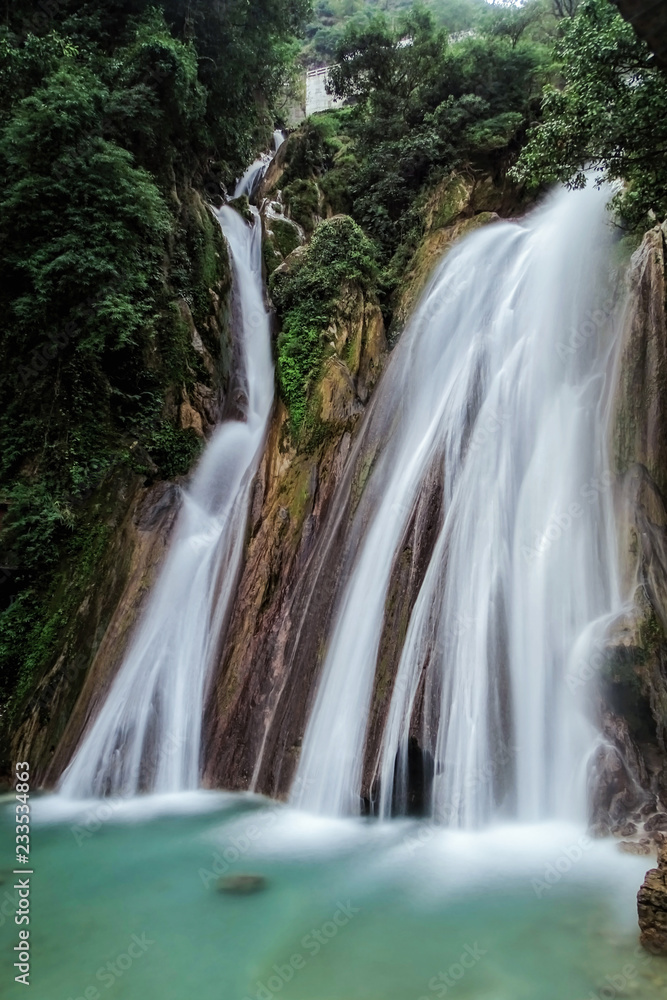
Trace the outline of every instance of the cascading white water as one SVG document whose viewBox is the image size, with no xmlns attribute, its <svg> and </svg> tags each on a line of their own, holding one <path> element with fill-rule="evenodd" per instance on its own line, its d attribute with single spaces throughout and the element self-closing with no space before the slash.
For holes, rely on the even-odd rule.
<svg viewBox="0 0 667 1000">
<path fill-rule="evenodd" d="M 251 197 L 260 183 L 271 161 L 272 157 L 270 154 L 264 153 L 250 164 L 238 182 L 234 191 L 233 198 L 237 198 L 245 195 Z"/>
<path fill-rule="evenodd" d="M 579 704 L 581 667 L 608 620 L 622 607 L 606 446 L 605 390 L 613 352 L 609 307 L 595 311 L 610 238 L 605 205 L 608 193 L 588 189 L 554 194 L 545 207 L 520 224 L 495 224 L 465 239 L 441 264 L 395 351 L 377 393 L 392 392 L 397 414 L 393 432 L 370 478 L 378 500 L 341 597 L 303 747 L 292 798 L 296 805 L 336 815 L 359 812 L 364 746 L 391 569 L 425 475 L 439 463 L 443 484 L 443 521 L 410 621 L 384 732 L 380 764 L 380 813 L 387 816 L 405 803 L 409 739 L 416 736 L 433 772 L 430 805 L 433 816 L 455 825 L 476 825 L 500 810 L 524 820 L 579 813 L 585 802 L 585 761 L 596 737 Z"/>
<path fill-rule="evenodd" d="M 229 245 L 234 273 L 234 295 L 241 327 L 239 341 L 247 402 L 244 421 L 228 420 L 219 426 L 210 440 L 183 500 L 174 538 L 158 580 L 125 659 L 103 705 L 60 781 L 60 791 L 71 798 L 113 793 L 127 795 L 146 790 L 165 792 L 197 788 L 199 783 L 201 728 L 206 680 L 221 639 L 221 631 L 230 608 L 242 555 L 250 488 L 261 455 L 273 399 L 274 384 L 269 318 L 264 304 L 261 253 L 261 226 L 255 209 L 255 224 L 250 227 L 234 209 L 224 206 L 217 214 Z"/>
</svg>

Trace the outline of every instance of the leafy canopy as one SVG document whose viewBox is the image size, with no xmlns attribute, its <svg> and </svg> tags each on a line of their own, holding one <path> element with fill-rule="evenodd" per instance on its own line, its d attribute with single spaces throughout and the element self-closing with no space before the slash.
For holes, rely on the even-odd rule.
<svg viewBox="0 0 667 1000">
<path fill-rule="evenodd" d="M 380 13 L 365 27 L 350 24 L 336 50 L 336 64 L 330 72 L 330 85 L 335 95 L 356 100 L 349 127 L 356 145 L 359 168 L 350 180 L 354 216 L 388 253 L 393 253 L 418 225 L 414 202 L 425 184 L 462 165 L 472 163 L 495 172 L 513 155 L 522 133 L 535 116 L 544 69 L 550 59 L 546 45 L 529 37 L 543 12 L 540 3 L 512 11 L 495 12 L 473 36 L 451 43 L 446 32 L 437 26 L 431 13 L 419 4 L 393 22 Z M 514 25 L 515 31 L 499 30 L 500 25 Z"/>
<path fill-rule="evenodd" d="M 573 17 L 564 19 L 558 53 L 563 80 L 563 88 L 547 87 L 544 94 L 541 122 L 532 130 L 529 141 L 520 158 L 514 175 L 534 185 L 565 182 L 574 187 L 584 187 L 588 170 L 595 173 L 597 182 L 623 180 L 627 186 L 616 198 L 616 203 L 629 226 L 644 228 L 653 217 L 665 218 L 667 208 L 667 78 L 655 65 L 651 53 L 609 0 L 583 0 Z"/>
<path fill-rule="evenodd" d="M 317 227 L 309 244 L 290 258 L 288 263 L 273 273 L 270 284 L 272 298 L 282 317 L 282 327 L 278 342 L 278 376 L 280 392 L 289 409 L 292 430 L 298 434 L 306 416 L 308 389 L 319 374 L 326 347 L 325 332 L 331 320 L 335 306 L 335 301 L 345 284 L 354 283 L 367 292 L 374 289 L 378 276 L 375 247 L 351 218 L 340 216 L 323 222 Z"/>
</svg>

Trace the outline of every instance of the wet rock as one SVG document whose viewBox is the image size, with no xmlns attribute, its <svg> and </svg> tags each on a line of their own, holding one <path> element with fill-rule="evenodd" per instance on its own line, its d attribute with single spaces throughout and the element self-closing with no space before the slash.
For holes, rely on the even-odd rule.
<svg viewBox="0 0 667 1000">
<path fill-rule="evenodd" d="M 605 736 L 611 737 L 614 741 L 601 745 L 597 750 L 592 764 L 590 778 L 591 800 L 591 825 L 595 826 L 604 823 L 612 828 L 624 825 L 643 799 L 644 794 L 635 779 L 631 768 L 628 764 L 628 754 L 623 751 L 627 748 L 622 737 L 628 735 L 624 732 L 625 724 L 623 720 L 612 719 L 616 724 L 613 736 L 611 736 L 610 716 L 605 721 Z"/>
<path fill-rule="evenodd" d="M 641 933 L 640 942 L 647 951 L 657 955 L 667 955 L 667 846 L 661 845 L 658 856 L 658 867 L 648 871 L 637 896 L 638 908 L 638 920 Z"/>
<path fill-rule="evenodd" d="M 644 830 L 648 833 L 655 831 L 667 831 L 667 813 L 660 812 L 647 819 L 644 824 Z"/>
<path fill-rule="evenodd" d="M 637 827 L 635 823 L 631 822 L 627 822 L 627 823 L 616 826 L 612 831 L 613 834 L 624 838 L 634 836 L 637 832 Z"/>
<path fill-rule="evenodd" d="M 321 418 L 328 423 L 343 424 L 352 417 L 363 412 L 363 407 L 357 398 L 354 382 L 346 365 L 337 358 L 332 356 L 325 366 L 325 373 L 320 386 L 321 396 Z"/>
<path fill-rule="evenodd" d="M 638 811 L 641 817 L 649 816 L 658 811 L 658 804 L 655 796 L 650 796 L 645 803 L 644 802 Z"/>
<path fill-rule="evenodd" d="M 651 851 L 651 847 L 649 843 L 645 843 L 634 841 L 621 841 L 618 845 L 619 850 L 625 853 L 642 856 L 650 855 Z"/>
<path fill-rule="evenodd" d="M 602 839 L 608 837 L 611 832 L 609 825 L 605 822 L 601 821 L 594 824 L 589 828 L 589 835 L 595 839 Z"/>
<path fill-rule="evenodd" d="M 230 876 L 222 876 L 218 881 L 216 886 L 219 891 L 231 894 L 245 895 L 254 893 L 265 889 L 267 885 L 267 880 L 265 876 L 257 874 L 240 873 Z"/>
</svg>

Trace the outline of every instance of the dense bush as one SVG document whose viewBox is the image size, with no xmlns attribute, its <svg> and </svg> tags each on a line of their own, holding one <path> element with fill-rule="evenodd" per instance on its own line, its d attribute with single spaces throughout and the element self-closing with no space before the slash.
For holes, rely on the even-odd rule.
<svg viewBox="0 0 667 1000">
<path fill-rule="evenodd" d="M 320 223 L 307 247 L 272 275 L 270 284 L 272 297 L 282 318 L 282 327 L 278 342 L 278 375 L 280 392 L 289 409 L 292 430 L 298 434 L 306 416 L 308 391 L 320 371 L 325 349 L 324 333 L 332 317 L 336 299 L 345 283 L 354 282 L 366 291 L 374 290 L 378 277 L 375 247 L 353 220 L 346 217 L 339 217 Z"/>
<path fill-rule="evenodd" d="M 272 108 L 298 46 L 294 34 L 306 12 L 305 0 L 167 0 L 159 6 L 145 0 L 60 0 L 55 4 L 19 0 L 6 7 L 0 32 L 0 306 L 3 316 L 0 359 L 0 567 L 8 567 L 14 603 L 0 610 L 0 712 L 8 719 L 7 701 L 13 692 L 29 690 L 33 673 L 53 652 L 105 550 L 107 525 L 116 498 L 136 472 L 156 478 L 186 474 L 200 449 L 200 438 L 176 423 L 180 392 L 210 379 L 176 302 L 185 299 L 211 355 L 222 368 L 224 348 L 208 323 L 212 307 L 210 290 L 226 280 L 225 250 L 218 225 L 192 191 L 215 161 L 218 178 L 230 182 L 264 142 L 272 127 Z M 111 506 L 103 512 L 98 506 L 107 495 Z"/>
<path fill-rule="evenodd" d="M 550 63 L 549 51 L 536 29 L 542 9 L 538 2 L 514 11 L 505 10 L 471 36 L 452 44 L 425 8 L 417 6 L 393 23 L 379 14 L 364 27 L 349 26 L 336 50 L 336 64 L 329 75 L 334 94 L 356 101 L 348 126 L 360 165 L 351 181 L 352 214 L 389 256 L 419 233 L 417 197 L 427 184 L 451 170 L 471 163 L 493 172 L 508 166 L 523 131 L 536 116 L 542 78 Z"/>
<path fill-rule="evenodd" d="M 558 51 L 564 86 L 547 88 L 544 95 L 543 120 L 533 129 L 516 171 L 516 176 L 535 185 L 564 181 L 577 188 L 586 184 L 586 170 L 597 173 L 597 181 L 622 179 L 627 184 L 616 198 L 616 203 L 628 225 L 644 230 L 651 220 L 667 216 L 667 78 L 657 67 L 647 47 L 637 37 L 631 25 L 623 19 L 610 0 L 584 0 L 573 18 L 564 20 Z"/>
</svg>

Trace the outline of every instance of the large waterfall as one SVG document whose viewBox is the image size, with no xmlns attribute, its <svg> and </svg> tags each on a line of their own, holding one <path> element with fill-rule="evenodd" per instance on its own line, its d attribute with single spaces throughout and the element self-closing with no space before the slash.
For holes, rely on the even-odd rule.
<svg viewBox="0 0 667 1000">
<path fill-rule="evenodd" d="M 441 263 L 390 361 L 390 368 L 376 393 L 378 406 L 394 407 L 398 416 L 368 485 L 378 498 L 359 543 L 351 572 L 343 588 L 302 750 L 292 801 L 308 809 L 329 814 L 359 813 L 365 742 L 391 572 L 424 479 L 435 471 L 441 483 L 442 523 L 409 624 L 385 726 L 379 765 L 379 810 L 385 817 L 406 807 L 410 747 L 417 745 L 426 786 L 426 811 L 452 825 L 476 825 L 499 813 L 524 820 L 580 814 L 585 805 L 586 760 L 597 738 L 581 703 L 585 666 L 611 617 L 622 607 L 606 443 L 606 407 L 614 357 L 612 303 L 599 304 L 610 243 L 605 191 L 588 190 L 554 194 L 544 207 L 519 224 L 497 223 L 464 240 Z"/>
<path fill-rule="evenodd" d="M 114 793 L 129 795 L 145 789 L 164 792 L 196 788 L 199 784 L 201 729 L 206 682 L 233 598 L 242 557 L 250 487 L 260 459 L 273 399 L 273 380 L 269 320 L 264 303 L 261 258 L 261 226 L 257 217 L 250 227 L 234 209 L 226 206 L 217 213 L 231 252 L 239 324 L 245 420 L 228 420 L 219 426 L 208 445 L 188 489 L 183 493 L 183 505 L 168 556 L 125 660 L 98 715 L 90 727 L 60 783 L 62 793 L 74 797 Z"/>
</svg>

